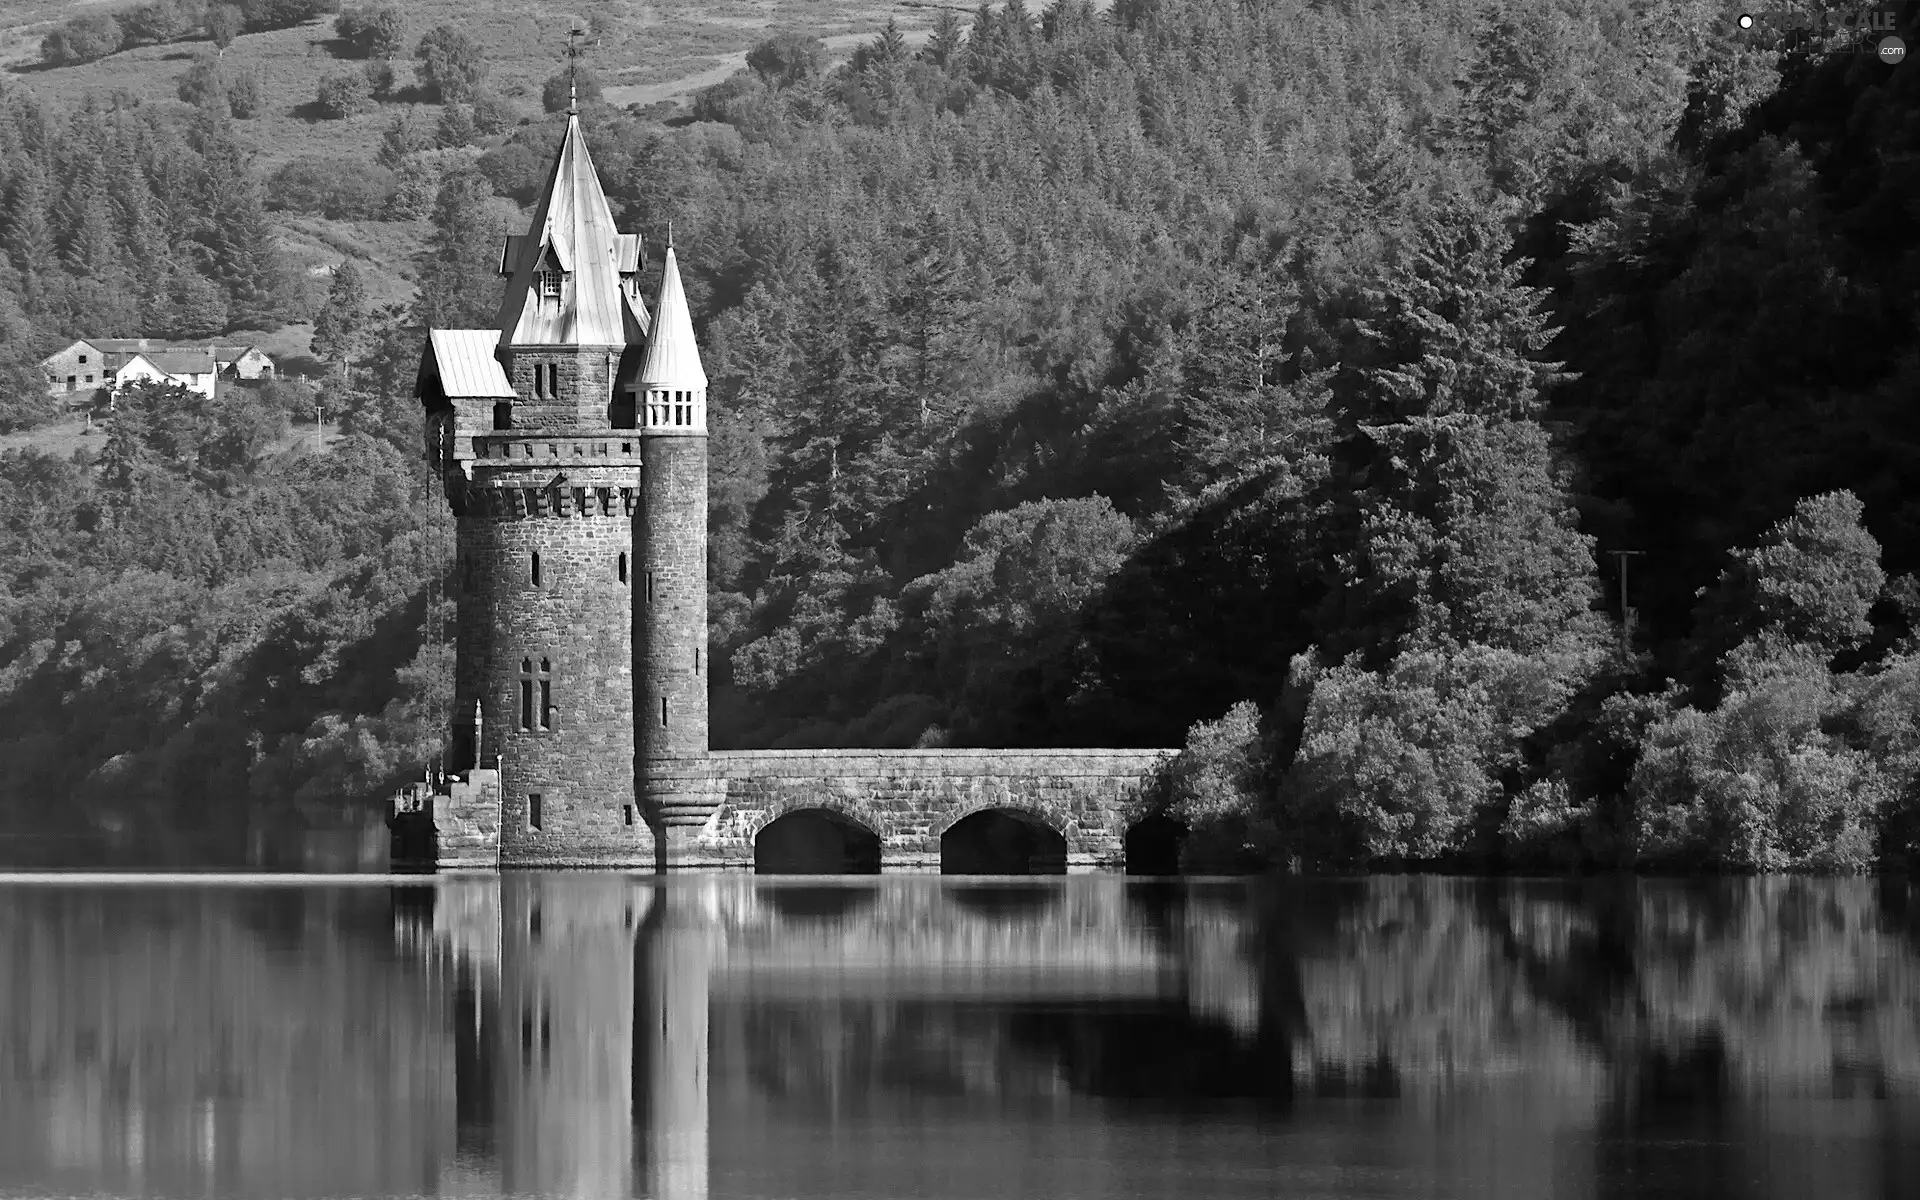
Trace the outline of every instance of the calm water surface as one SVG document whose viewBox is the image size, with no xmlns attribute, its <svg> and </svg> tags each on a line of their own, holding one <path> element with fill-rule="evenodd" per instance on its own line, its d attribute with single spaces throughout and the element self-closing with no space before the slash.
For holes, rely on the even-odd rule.
<svg viewBox="0 0 1920 1200">
<path fill-rule="evenodd" d="M 901 876 L 828 883 L 731 876 L 515 875 L 396 881 L 0 881 L 0 1196 L 873 1198 L 1374 1197 L 1720 1197 L 1843 1200 L 1920 1196 L 1920 888 L 1882 881 L 1550 882 L 1391 878 L 1347 882 L 1157 883 L 1096 876 L 1016 883 Z"/>
</svg>

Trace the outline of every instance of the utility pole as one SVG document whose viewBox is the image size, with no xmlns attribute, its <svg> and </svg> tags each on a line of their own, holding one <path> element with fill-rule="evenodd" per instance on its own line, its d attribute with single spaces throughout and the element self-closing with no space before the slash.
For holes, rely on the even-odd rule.
<svg viewBox="0 0 1920 1200">
<path fill-rule="evenodd" d="M 1640 556 L 1646 552 L 1635 550 L 1616 550 L 1611 552 L 1618 559 L 1620 576 L 1619 583 L 1622 620 L 1622 654 L 1631 656 L 1635 611 L 1628 603 L 1628 562 L 1631 557 Z"/>
</svg>

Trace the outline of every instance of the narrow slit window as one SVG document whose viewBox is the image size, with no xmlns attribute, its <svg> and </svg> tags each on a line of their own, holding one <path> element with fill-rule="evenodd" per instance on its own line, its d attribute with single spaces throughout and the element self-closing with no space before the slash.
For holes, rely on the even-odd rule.
<svg viewBox="0 0 1920 1200">
<path fill-rule="evenodd" d="M 693 668 L 696 675 L 700 673 L 701 669 L 701 650 L 696 648 L 693 653 Z"/>
<path fill-rule="evenodd" d="M 531 731 L 532 725 L 533 686 L 531 660 L 523 659 L 520 682 L 520 719 L 519 723 L 521 731 Z"/>
<path fill-rule="evenodd" d="M 668 725 L 668 701 L 667 697 L 663 695 L 660 702 L 660 720 L 663 728 Z"/>
<path fill-rule="evenodd" d="M 556 710 L 553 705 L 550 660 L 543 658 L 540 663 L 540 722 L 542 730 L 551 730 L 554 726 Z"/>
<path fill-rule="evenodd" d="M 634 809 L 632 805 L 625 805 L 623 808 L 623 816 L 625 825 L 630 826 L 634 825 Z"/>
<path fill-rule="evenodd" d="M 529 827 L 534 830 L 541 830 L 543 821 L 542 804 L 542 794 L 533 793 L 528 796 L 528 819 Z"/>
<path fill-rule="evenodd" d="M 533 381 L 534 391 L 536 398 L 545 399 L 545 375 L 543 366 L 537 364 L 534 366 Z"/>
<path fill-rule="evenodd" d="M 618 581 L 624 584 L 628 582 L 628 558 L 626 552 L 621 552 L 618 556 Z"/>
<path fill-rule="evenodd" d="M 557 364 L 548 364 L 546 368 L 548 375 L 548 394 L 550 398 L 559 398 L 559 393 L 558 369 Z"/>
<path fill-rule="evenodd" d="M 530 573 L 531 584 L 535 587 L 541 586 L 542 578 L 540 553 L 534 551 L 531 556 Z"/>
<path fill-rule="evenodd" d="M 647 572 L 646 577 L 646 599 L 648 603 L 652 603 L 655 597 L 654 572 Z"/>
</svg>

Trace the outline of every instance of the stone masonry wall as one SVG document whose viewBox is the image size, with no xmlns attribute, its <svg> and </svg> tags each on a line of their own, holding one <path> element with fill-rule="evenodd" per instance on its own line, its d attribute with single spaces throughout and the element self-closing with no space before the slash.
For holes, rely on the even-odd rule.
<svg viewBox="0 0 1920 1200">
<path fill-rule="evenodd" d="M 477 765 L 500 770 L 499 838 L 502 863 L 550 866 L 620 866 L 652 861 L 654 841 L 635 791 L 631 594 L 640 466 L 637 444 L 624 454 L 617 437 L 520 434 L 484 436 L 460 527 L 460 593 L 455 718 L 469 727 L 476 699 L 484 715 Z M 531 683 L 531 712 L 523 713 L 522 683 Z M 549 685 L 550 708 L 543 722 L 541 683 Z M 539 796 L 538 828 L 531 807 Z"/>
<path fill-rule="evenodd" d="M 1006 810 L 1043 824 L 1061 834 L 1067 843 L 1069 871 L 1120 867 L 1126 820 L 1150 775 L 1176 751 L 1092 749 L 1012 750 L 984 749 L 882 750 L 715 751 L 709 758 L 710 771 L 725 800 L 686 855 L 686 865 L 751 867 L 757 834 L 780 816 L 813 808 L 835 812 L 879 835 L 883 871 L 939 869 L 941 835 L 964 817 L 990 809 Z"/>
<path fill-rule="evenodd" d="M 707 442 L 706 437 L 649 435 L 644 438 L 643 500 L 636 547 L 641 565 L 633 596 L 640 661 L 636 704 L 642 794 L 651 813 L 669 830 L 667 854 L 673 860 L 686 839 L 676 831 L 704 825 L 718 799 L 706 781 L 705 757 L 709 745 L 706 564 Z"/>
<path fill-rule="evenodd" d="M 624 347 L 535 347 L 516 347 L 507 351 L 504 364 L 510 384 L 517 394 L 512 409 L 513 431 L 560 432 L 609 429 L 611 425 L 614 379 Z M 546 390 L 545 382 L 536 382 L 536 370 L 548 366 L 556 367 L 557 390 Z"/>
</svg>

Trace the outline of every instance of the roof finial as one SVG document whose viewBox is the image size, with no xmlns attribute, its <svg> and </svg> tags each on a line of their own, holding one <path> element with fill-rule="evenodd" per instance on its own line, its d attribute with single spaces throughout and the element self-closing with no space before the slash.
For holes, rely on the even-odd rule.
<svg viewBox="0 0 1920 1200">
<path fill-rule="evenodd" d="M 673 245 L 672 221 L 670 219 L 667 224 L 667 236 L 666 240 L 668 249 L 672 249 Z"/>
<path fill-rule="evenodd" d="M 570 32 L 567 52 L 569 63 L 568 71 L 569 97 L 568 114 L 575 117 L 578 113 L 577 90 L 576 76 L 578 64 L 587 47 L 579 41 L 586 36 L 587 30 L 576 28 Z"/>
</svg>

